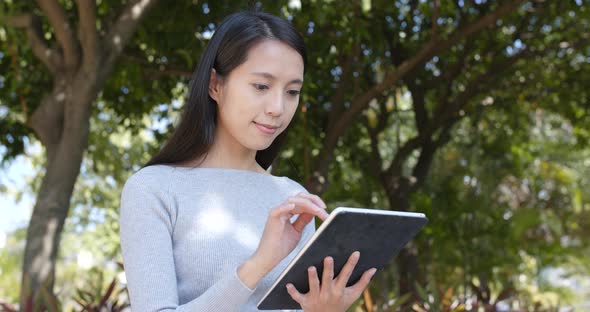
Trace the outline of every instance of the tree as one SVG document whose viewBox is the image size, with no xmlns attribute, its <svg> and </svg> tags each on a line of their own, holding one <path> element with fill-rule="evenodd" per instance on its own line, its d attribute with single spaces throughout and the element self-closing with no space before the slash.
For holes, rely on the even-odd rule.
<svg viewBox="0 0 590 312">
<path fill-rule="evenodd" d="M 346 40 L 324 40 L 325 45 L 314 50 L 323 53 L 331 48 L 331 42 L 338 42 L 342 45 L 334 48 L 340 52 L 335 64 L 340 68 L 337 76 L 343 77 L 335 82 L 335 87 L 323 89 L 332 91 L 329 101 L 332 105 L 323 128 L 325 132 L 322 149 L 313 166 L 313 177 L 305 183 L 316 193 L 322 193 L 327 187 L 325 180 L 333 154 L 338 142 L 349 127 L 369 105 L 372 100 L 391 89 L 407 75 L 423 65 L 434 56 L 447 50 L 479 32 L 486 27 L 492 25 L 500 18 L 512 12 L 525 1 L 516 0 L 507 2 L 492 9 L 490 4 L 480 8 L 478 19 L 470 21 L 461 20 L 459 25 L 450 24 L 444 33 L 438 31 L 438 18 L 437 2 L 434 2 L 434 11 L 427 5 L 418 6 L 419 1 L 410 1 L 408 11 L 403 12 L 399 9 L 403 5 L 389 6 L 383 2 L 376 2 L 375 6 L 363 12 L 359 4 L 349 5 L 348 15 L 341 15 L 341 9 L 330 12 L 341 19 L 324 16 L 318 23 L 318 28 L 336 29 L 336 23 L 349 24 L 348 31 L 352 32 Z M 389 10 L 394 10 L 388 18 L 393 21 L 393 16 L 400 16 L 402 21 L 406 18 L 416 18 L 421 21 L 418 31 L 423 34 L 431 34 L 425 42 L 419 37 L 419 45 L 414 55 L 397 55 L 390 49 L 388 54 L 378 52 L 385 52 L 379 41 L 392 39 L 383 33 L 383 29 L 375 28 L 375 25 L 381 25 L 387 17 L 382 15 Z M 373 84 L 359 84 L 360 78 L 353 79 L 368 70 L 359 66 L 361 57 L 367 50 L 371 53 L 380 53 L 373 57 L 368 65 L 373 65 L 378 61 L 386 67 L 382 69 L 380 80 L 372 79 Z M 389 27 L 398 30 L 410 28 L 414 25 L 401 26 L 393 22 Z M 395 58 L 396 62 L 392 64 L 385 59 L 390 57 Z M 427 24 L 430 19 L 437 21 L 432 25 Z M 373 75 L 377 76 L 375 70 L 369 69 Z M 312 9 L 310 8 L 304 5 L 302 9 Z M 375 18 L 380 23 L 372 23 Z M 322 20 L 328 25 L 322 25 Z M 356 70 L 357 76 L 352 75 Z M 357 87 L 350 88 L 351 84 Z M 434 28 L 429 30 L 429 26 Z"/>
<path fill-rule="evenodd" d="M 311 57 L 321 60 L 323 75 L 318 73 L 311 92 L 318 91 L 317 96 L 307 98 L 312 105 L 328 104 L 326 110 L 315 110 L 313 118 L 321 121 L 315 130 L 324 139 L 317 142 L 319 153 L 312 163 L 306 157 L 304 167 L 306 186 L 315 193 L 324 193 L 329 186 L 328 172 L 336 149 L 364 112 L 378 120 L 366 132 L 371 141 L 370 158 L 363 161 L 366 172 L 377 179 L 386 192 L 391 210 L 410 210 L 409 199 L 412 193 L 419 189 L 427 176 L 436 151 L 450 140 L 452 126 L 461 118 L 475 112 L 464 107 L 475 103 L 489 87 L 493 89 L 516 61 L 530 55 L 525 50 L 505 58 L 501 50 L 513 44 L 519 34 L 512 36 L 496 36 L 506 24 L 529 27 L 528 20 L 540 14 L 535 1 L 507 1 L 499 4 L 490 2 L 468 4 L 461 2 L 439 4 L 435 1 L 430 4 L 411 1 L 394 5 L 378 2 L 371 3 L 371 8 L 362 8 L 360 4 L 349 4 L 338 10 L 313 10 L 314 5 L 304 3 L 303 10 L 318 12 L 312 19 L 310 40 L 315 36 L 321 37 L 314 46 L 318 54 Z M 390 125 L 388 118 L 394 118 L 397 96 L 408 89 L 412 97 L 413 135 L 404 142 L 393 141 L 391 137 L 382 138 L 395 150 L 393 156 L 386 165 L 379 150 L 378 138 Z M 402 292 L 414 291 L 411 281 L 421 275 L 417 270 L 417 256 L 405 254 L 412 249 L 405 249 L 399 257 L 402 272 L 406 272 L 400 281 Z M 477 54 L 486 55 L 486 61 L 465 62 L 464 58 Z M 335 30 L 332 40 L 326 40 L 325 34 Z M 348 25 L 343 31 L 338 30 L 341 25 Z M 486 53 L 485 48 L 492 49 L 495 53 Z M 414 163 L 408 167 L 408 162 L 415 158 Z M 434 60 L 442 60 L 439 66 Z M 325 75 L 331 67 L 331 75 Z"/>
<path fill-rule="evenodd" d="M 122 51 L 149 10 L 157 0 L 131 1 L 119 10 L 118 17 L 110 23 L 103 23 L 97 19 L 97 5 L 95 1 L 82 0 L 76 1 L 77 20 L 74 25 L 72 15 L 56 0 L 39 0 L 38 4 L 52 29 L 43 31 L 45 26 L 30 4 L 22 4 L 13 10 L 21 14 L 3 17 L 7 24 L 25 31 L 32 52 L 45 68 L 49 77 L 43 77 L 47 87 L 51 83 L 51 90 L 35 86 L 48 94 L 42 95 L 37 103 L 32 104 L 20 93 L 20 102 L 25 126 L 29 128 L 45 148 L 46 169 L 27 232 L 23 269 L 23 273 L 29 273 L 32 290 L 36 290 L 45 280 L 49 280 L 52 289 L 56 257 L 62 229 L 68 212 L 70 199 L 87 143 L 90 130 L 89 124 L 94 102 L 112 71 Z M 56 46 L 50 46 L 44 39 L 48 32 L 55 37 Z M 21 303 L 27 298 L 21 294 Z"/>
</svg>

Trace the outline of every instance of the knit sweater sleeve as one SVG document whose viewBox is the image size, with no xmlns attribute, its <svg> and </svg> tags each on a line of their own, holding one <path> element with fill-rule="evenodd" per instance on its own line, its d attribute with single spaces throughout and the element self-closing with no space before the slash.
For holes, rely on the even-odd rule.
<svg viewBox="0 0 590 312">
<path fill-rule="evenodd" d="M 162 181 L 158 181 L 158 177 L 140 177 L 133 175 L 125 184 L 121 196 L 120 219 L 120 236 L 123 260 L 132 311 L 239 311 L 241 306 L 246 303 L 255 289 L 249 288 L 238 278 L 236 266 L 199 296 L 183 305 L 179 305 L 173 249 L 174 214 L 171 210 L 169 193 L 166 187 L 150 187 L 158 184 L 163 185 Z"/>
</svg>

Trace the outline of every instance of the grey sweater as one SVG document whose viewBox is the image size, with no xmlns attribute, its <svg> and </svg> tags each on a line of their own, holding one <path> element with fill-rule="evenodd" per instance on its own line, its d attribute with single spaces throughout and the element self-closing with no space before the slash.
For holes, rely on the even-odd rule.
<svg viewBox="0 0 590 312">
<path fill-rule="evenodd" d="M 270 210 L 283 202 L 290 196 L 306 190 L 298 183 L 286 177 L 278 177 L 244 170 L 221 168 L 191 168 L 156 165 L 143 168 L 130 177 L 125 184 L 122 192 L 120 214 L 120 235 L 123 260 L 132 310 L 137 312 L 166 311 L 257 311 L 256 304 L 269 288 L 277 277 L 316 230 L 313 220 L 306 226 L 301 240 L 295 249 L 251 290 L 238 278 L 237 269 L 257 248 Z"/>
</svg>

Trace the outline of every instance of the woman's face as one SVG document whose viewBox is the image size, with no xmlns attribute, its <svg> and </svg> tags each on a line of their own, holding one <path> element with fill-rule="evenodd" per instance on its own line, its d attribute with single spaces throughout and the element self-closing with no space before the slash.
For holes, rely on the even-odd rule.
<svg viewBox="0 0 590 312">
<path fill-rule="evenodd" d="M 251 47 L 248 52 L 246 61 L 237 67 L 221 80 L 212 75 L 209 92 L 211 97 L 218 103 L 218 130 L 223 132 L 224 137 L 232 138 L 250 150 L 263 150 L 270 146 L 274 139 L 288 126 L 298 106 L 299 93 L 302 86 L 304 66 L 302 57 L 298 52 L 286 44 L 276 40 L 264 40 Z M 268 125 L 270 129 L 262 125 Z"/>
</svg>

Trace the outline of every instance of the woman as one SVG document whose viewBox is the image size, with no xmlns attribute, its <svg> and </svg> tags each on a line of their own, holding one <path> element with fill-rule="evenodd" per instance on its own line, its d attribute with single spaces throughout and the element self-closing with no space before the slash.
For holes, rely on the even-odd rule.
<svg viewBox="0 0 590 312">
<path fill-rule="evenodd" d="M 306 59 L 302 37 L 287 21 L 269 14 L 258 12 L 239 12 L 226 17 L 216 30 L 207 47 L 193 76 L 183 114 L 176 130 L 160 152 L 126 182 L 122 194 L 120 217 L 121 245 L 132 309 L 138 311 L 256 311 L 256 304 L 305 242 L 315 231 L 313 216 L 326 220 L 325 203 L 317 196 L 308 193 L 302 185 L 288 178 L 269 175 L 267 170 L 277 154 L 298 106 Z M 368 270 L 355 285 L 345 287 L 359 256 L 357 251 L 351 256 L 339 275 L 334 278 L 333 261 L 329 256 L 324 261 L 325 272 L 319 277 L 315 268 L 309 268 L 310 292 L 303 294 L 293 287 L 286 289 L 305 311 L 344 311 L 357 299 L 368 284 L 375 270 Z"/>
</svg>

